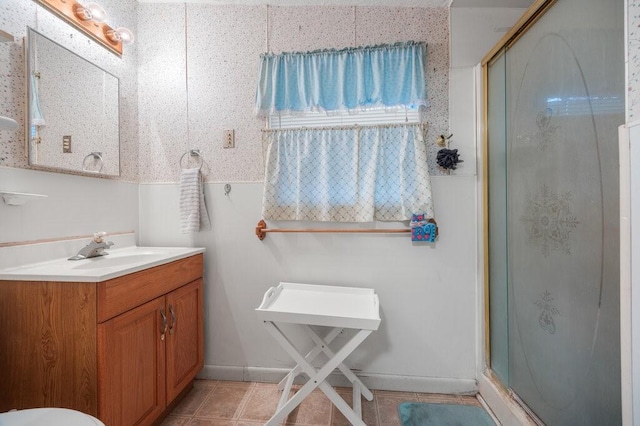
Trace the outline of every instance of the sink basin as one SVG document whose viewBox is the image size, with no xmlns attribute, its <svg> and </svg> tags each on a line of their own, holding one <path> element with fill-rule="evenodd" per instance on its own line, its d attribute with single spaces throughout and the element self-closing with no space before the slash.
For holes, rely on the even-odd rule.
<svg viewBox="0 0 640 426">
<path fill-rule="evenodd" d="M 74 261 L 70 261 L 65 258 L 0 270 L 0 280 L 45 281 L 91 282 L 98 282 L 103 281 L 171 262 L 204 252 L 205 248 L 165 247 L 141 247 L 133 246 L 124 248 L 108 250 L 109 255 Z"/>
<path fill-rule="evenodd" d="M 110 255 L 95 257 L 82 260 L 78 265 L 73 267 L 72 269 L 76 270 L 104 268 L 109 268 L 134 264 L 141 262 L 145 263 L 149 261 L 157 260 L 158 254 L 137 253 L 135 254 L 130 254 L 126 256 L 110 256 Z"/>
</svg>

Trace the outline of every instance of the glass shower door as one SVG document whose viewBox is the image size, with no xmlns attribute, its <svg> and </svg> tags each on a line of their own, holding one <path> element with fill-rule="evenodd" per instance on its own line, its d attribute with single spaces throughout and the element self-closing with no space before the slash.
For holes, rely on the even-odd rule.
<svg viewBox="0 0 640 426">
<path fill-rule="evenodd" d="M 490 209 L 489 222 L 489 277 L 490 287 L 489 308 L 491 329 L 490 350 L 491 369 L 503 383 L 508 383 L 509 355 L 508 287 L 507 282 L 507 229 L 505 225 L 507 221 L 507 201 L 506 144 L 507 140 L 506 125 L 506 54 L 503 52 L 488 64 L 488 85 L 491 89 L 489 93 L 487 117 L 488 121 L 488 136 L 491 143 L 488 155 L 488 162 L 491 166 L 488 170 L 488 192 Z"/>
<path fill-rule="evenodd" d="M 504 86 L 491 82 L 494 71 L 489 67 L 489 118 L 491 114 L 492 91 L 505 91 L 504 122 L 506 141 L 499 141 L 500 124 L 489 121 L 489 220 L 504 217 L 504 226 L 489 227 L 490 255 L 490 266 L 499 270 L 490 272 L 491 310 L 503 298 L 507 305 L 498 319 L 491 314 L 492 367 L 498 375 L 539 418 L 549 425 L 612 425 L 621 424 L 620 391 L 618 192 L 617 128 L 624 120 L 623 3 L 592 0 L 559 0 L 505 53 Z M 493 350 L 506 328 L 508 352 L 497 352 L 507 358 L 508 373 L 500 372 L 500 363 L 493 362 Z M 504 285 L 494 276 L 505 270 Z M 502 185 L 496 179 L 501 168 L 505 177 Z M 507 243 L 504 253 L 500 254 L 501 238 Z M 505 157 L 504 166 L 494 160 L 501 155 Z M 499 292 L 501 286 L 506 287 L 506 294 Z"/>
</svg>

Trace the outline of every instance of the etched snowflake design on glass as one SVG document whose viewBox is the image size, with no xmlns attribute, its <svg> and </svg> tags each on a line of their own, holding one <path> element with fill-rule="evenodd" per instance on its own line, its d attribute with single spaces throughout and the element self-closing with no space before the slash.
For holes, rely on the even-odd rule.
<svg viewBox="0 0 640 426">
<path fill-rule="evenodd" d="M 559 250 L 570 255 L 570 235 L 573 229 L 580 223 L 572 213 L 571 192 L 555 193 L 544 184 L 538 193 L 528 199 L 526 203 L 525 213 L 520 219 L 527 227 L 529 242 L 536 246 L 540 246 L 545 257 L 549 255 L 552 250 Z"/>
<path fill-rule="evenodd" d="M 547 108 L 544 110 L 539 112 L 536 117 L 536 123 L 538 130 L 534 138 L 537 139 L 540 149 L 544 151 L 551 143 L 553 137 L 557 130 L 559 126 L 553 124 L 553 111 L 551 108 Z"/>
<path fill-rule="evenodd" d="M 560 315 L 559 311 L 553 303 L 554 299 L 549 291 L 545 290 L 540 299 L 534 302 L 537 307 L 542 310 L 538 320 L 539 324 L 542 329 L 546 331 L 550 334 L 556 334 L 556 325 L 554 319 L 554 315 Z"/>
<path fill-rule="evenodd" d="M 530 135 L 523 134 L 517 135 L 517 139 L 524 144 L 537 143 L 541 151 L 544 151 L 552 142 L 553 138 L 559 127 L 558 125 L 553 124 L 554 120 L 553 116 L 554 112 L 552 108 L 546 108 L 536 114 L 536 124 L 537 130 L 535 134 L 528 134 Z"/>
</svg>

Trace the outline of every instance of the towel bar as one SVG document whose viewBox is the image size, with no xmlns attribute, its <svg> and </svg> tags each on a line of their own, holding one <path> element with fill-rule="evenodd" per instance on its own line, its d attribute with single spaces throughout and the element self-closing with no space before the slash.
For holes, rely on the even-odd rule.
<svg viewBox="0 0 640 426">
<path fill-rule="evenodd" d="M 255 229 L 256 236 L 261 240 L 265 238 L 267 233 L 410 233 L 412 229 L 296 229 L 274 228 L 267 228 L 267 224 L 264 220 L 260 220 Z"/>
<path fill-rule="evenodd" d="M 181 158 L 180 156 L 179 164 L 181 169 L 185 169 L 182 166 L 182 161 L 187 154 L 190 154 L 191 157 L 198 157 L 200 161 L 199 162 L 198 168 L 201 169 L 203 164 L 203 159 L 200 153 L 199 149 L 191 149 L 182 154 Z"/>
</svg>

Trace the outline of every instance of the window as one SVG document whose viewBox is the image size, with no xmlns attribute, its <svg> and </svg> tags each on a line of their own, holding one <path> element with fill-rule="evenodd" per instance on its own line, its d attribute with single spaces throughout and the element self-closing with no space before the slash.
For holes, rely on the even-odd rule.
<svg viewBox="0 0 640 426">
<path fill-rule="evenodd" d="M 268 118 L 269 128 L 273 129 L 284 128 L 309 127 L 326 127 L 358 125 L 363 126 L 367 125 L 416 123 L 420 122 L 420 117 L 419 108 L 415 107 L 406 107 L 402 107 L 385 109 L 372 109 L 360 111 L 352 114 L 346 113 L 332 114 L 328 114 L 324 112 L 307 112 L 303 114 L 292 115 L 274 114 L 270 114 Z"/>
<path fill-rule="evenodd" d="M 413 213 L 424 212 L 429 218 L 433 218 L 433 211 L 424 137 L 426 126 L 419 124 L 396 124 L 392 125 L 275 129 L 264 132 L 264 137 L 268 146 L 266 161 L 263 207 L 263 218 L 273 220 L 297 220 L 350 222 L 395 221 L 409 220 Z"/>
<path fill-rule="evenodd" d="M 263 218 L 273 220 L 337 221 L 343 222 L 398 221 L 410 220 L 412 214 L 423 212 L 430 218 L 434 217 L 424 135 L 427 126 L 419 123 L 419 106 L 425 104 L 426 95 L 424 75 L 425 44 L 408 42 L 395 45 L 300 54 L 263 55 L 256 100 L 257 113 L 268 117 L 269 129 L 264 132 L 265 160 L 266 166 L 263 205 Z"/>
</svg>

